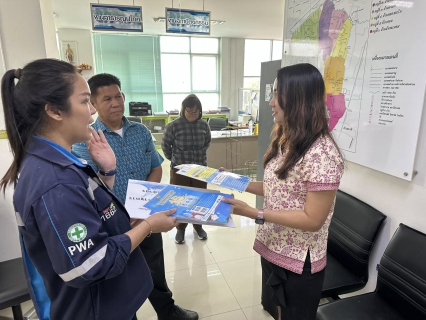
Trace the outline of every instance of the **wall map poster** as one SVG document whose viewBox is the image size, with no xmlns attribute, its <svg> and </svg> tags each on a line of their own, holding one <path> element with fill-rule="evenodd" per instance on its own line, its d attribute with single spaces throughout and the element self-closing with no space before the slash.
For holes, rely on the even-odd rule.
<svg viewBox="0 0 426 320">
<path fill-rule="evenodd" d="M 326 89 L 326 104 L 330 117 L 329 125 L 347 160 L 408 180 L 412 179 L 415 154 L 424 100 L 426 80 L 426 61 L 423 53 L 426 49 L 426 36 L 424 32 L 426 21 L 423 16 L 426 11 L 426 1 L 418 0 L 407 1 L 385 0 L 332 0 L 308 1 L 286 0 L 286 18 L 284 46 L 283 65 L 305 62 L 315 65 L 323 73 Z"/>
</svg>

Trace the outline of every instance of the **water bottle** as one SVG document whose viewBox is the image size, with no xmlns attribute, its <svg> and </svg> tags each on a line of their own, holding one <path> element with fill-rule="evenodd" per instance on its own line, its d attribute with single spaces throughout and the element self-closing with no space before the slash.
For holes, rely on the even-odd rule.
<svg viewBox="0 0 426 320">
<path fill-rule="evenodd" d="M 253 132 L 253 121 L 250 119 L 248 123 L 249 132 L 250 136 Z"/>
</svg>

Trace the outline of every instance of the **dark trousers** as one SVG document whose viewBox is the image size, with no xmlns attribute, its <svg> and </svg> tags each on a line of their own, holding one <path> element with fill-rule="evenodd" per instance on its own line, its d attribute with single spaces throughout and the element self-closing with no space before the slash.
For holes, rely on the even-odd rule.
<svg viewBox="0 0 426 320">
<path fill-rule="evenodd" d="M 168 287 L 165 276 L 164 256 L 163 249 L 163 243 L 161 233 L 154 233 L 149 237 L 144 239 L 139 246 L 145 258 L 150 269 L 154 287 L 148 298 L 151 304 L 155 310 L 158 316 L 163 318 L 174 312 L 176 308 L 172 297 L 172 293 Z"/>
<path fill-rule="evenodd" d="M 175 173 L 179 170 L 172 168 L 171 167 L 170 174 L 170 184 L 184 186 L 206 189 L 207 189 L 207 183 L 202 181 L 198 180 L 178 174 Z M 179 223 L 176 228 L 179 230 L 185 230 L 188 224 L 189 223 Z M 197 229 L 202 227 L 201 225 L 197 224 L 193 224 L 194 228 Z"/>
<path fill-rule="evenodd" d="M 264 309 L 276 320 L 315 320 L 317 310 L 321 295 L 325 272 L 325 269 L 317 273 L 311 274 L 311 265 L 309 251 L 301 275 L 290 271 L 271 263 L 263 258 L 261 258 L 262 272 L 262 291 L 261 302 Z M 278 306 L 281 306 L 281 319 L 278 319 Z"/>
</svg>

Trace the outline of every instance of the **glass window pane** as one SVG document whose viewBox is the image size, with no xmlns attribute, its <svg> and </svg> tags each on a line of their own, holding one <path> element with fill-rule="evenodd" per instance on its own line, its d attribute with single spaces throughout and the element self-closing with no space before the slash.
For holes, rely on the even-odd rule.
<svg viewBox="0 0 426 320">
<path fill-rule="evenodd" d="M 243 88 L 246 89 L 251 89 L 260 90 L 260 77 L 244 77 L 243 82 Z"/>
<path fill-rule="evenodd" d="M 219 39 L 215 38 L 198 38 L 192 37 L 191 40 L 191 53 L 205 53 L 218 54 L 219 48 Z"/>
<path fill-rule="evenodd" d="M 177 93 L 182 92 L 190 92 L 190 54 L 161 54 L 161 68 L 162 84 L 163 92 L 173 92 Z"/>
<path fill-rule="evenodd" d="M 192 56 L 192 87 L 194 91 L 217 91 L 217 61 L 216 57 L 208 56 Z"/>
<path fill-rule="evenodd" d="M 209 110 L 217 110 L 219 106 L 219 94 L 215 93 L 196 93 L 196 94 L 200 100 L 204 112 L 208 111 Z"/>
<path fill-rule="evenodd" d="M 163 101 L 164 111 L 170 111 L 176 109 L 180 111 L 182 103 L 182 101 L 189 95 L 186 93 L 184 94 L 163 94 Z"/>
<path fill-rule="evenodd" d="M 259 77 L 261 72 L 261 62 L 270 61 L 271 57 L 271 40 L 252 40 L 246 39 L 245 42 L 244 70 L 244 76 L 255 76 Z"/>
<path fill-rule="evenodd" d="M 203 111 L 205 112 L 209 110 L 217 110 L 219 105 L 219 94 L 215 93 L 196 93 L 197 97 L 199 98 L 202 105 Z M 175 109 L 180 111 L 182 102 L 189 94 L 163 94 L 163 103 L 165 111 L 169 111 Z"/>
<path fill-rule="evenodd" d="M 160 48 L 161 52 L 180 53 L 189 53 L 189 37 L 165 36 L 161 36 L 160 39 Z"/>
<path fill-rule="evenodd" d="M 281 60 L 282 58 L 283 48 L 283 41 L 275 40 L 273 40 L 273 47 L 272 56 L 272 60 Z"/>
</svg>

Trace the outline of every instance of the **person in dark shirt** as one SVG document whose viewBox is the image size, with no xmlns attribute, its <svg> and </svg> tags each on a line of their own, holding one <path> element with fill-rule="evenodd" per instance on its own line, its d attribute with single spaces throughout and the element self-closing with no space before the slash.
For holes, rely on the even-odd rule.
<svg viewBox="0 0 426 320">
<path fill-rule="evenodd" d="M 211 139 L 211 133 L 210 128 L 206 121 L 202 119 L 202 105 L 197 95 L 191 94 L 183 100 L 179 118 L 168 124 L 165 128 L 162 140 L 162 149 L 166 158 L 171 161 L 170 180 L 171 184 L 207 189 L 207 183 L 181 175 L 175 173 L 179 171 L 173 167 L 183 164 L 195 164 L 207 166 L 207 150 L 210 145 Z M 184 244 L 185 230 L 188 224 L 186 223 L 179 223 L 177 227 L 177 233 L 175 239 L 176 244 Z M 200 240 L 207 240 L 207 234 L 201 225 L 194 224 L 194 231 Z"/>
<path fill-rule="evenodd" d="M 22 69 L 8 70 L 3 77 L 1 91 L 7 134 L 13 154 L 13 162 L 1 181 L 0 186 L 3 190 L 10 184 L 15 184 L 13 199 L 21 241 L 22 254 L 30 293 L 40 320 L 51 319 L 69 320 L 74 319 L 97 320 L 135 319 L 136 312 L 147 298 L 153 288 L 150 270 L 138 245 L 152 234 L 170 230 L 176 225 L 175 218 L 169 217 L 175 210 L 154 214 L 145 220 L 137 220 L 131 223 L 125 207 L 112 192 L 116 170 L 116 159 L 102 132 L 95 132 L 90 125 L 95 110 L 90 102 L 90 90 L 87 83 L 74 66 L 62 61 L 51 59 L 41 59 L 28 64 Z M 91 155 L 99 169 L 99 177 L 86 162 L 71 153 L 71 145 L 87 140 Z"/>
</svg>

